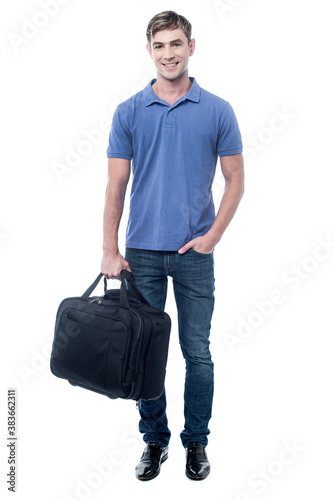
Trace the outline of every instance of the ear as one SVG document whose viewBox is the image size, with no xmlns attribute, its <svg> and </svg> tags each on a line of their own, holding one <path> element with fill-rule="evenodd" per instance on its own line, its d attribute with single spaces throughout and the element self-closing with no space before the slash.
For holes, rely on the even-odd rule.
<svg viewBox="0 0 333 500">
<path fill-rule="evenodd" d="M 189 56 L 192 56 L 194 52 L 195 48 L 196 41 L 194 40 L 196 39 L 191 39 L 190 43 L 189 44 Z"/>
<path fill-rule="evenodd" d="M 146 48 L 150 56 L 151 58 L 152 56 L 152 51 L 150 46 L 149 43 L 147 43 Z"/>
</svg>

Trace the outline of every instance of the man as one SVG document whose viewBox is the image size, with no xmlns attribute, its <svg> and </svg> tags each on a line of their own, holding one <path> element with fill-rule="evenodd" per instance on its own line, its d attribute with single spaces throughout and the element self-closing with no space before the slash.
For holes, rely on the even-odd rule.
<svg viewBox="0 0 333 500">
<path fill-rule="evenodd" d="M 211 470 L 206 452 L 213 399 L 213 365 L 209 348 L 209 337 L 214 304 L 214 272 L 213 251 L 234 215 L 243 194 L 243 165 L 241 136 L 233 110 L 228 102 L 202 89 L 188 73 L 188 63 L 195 50 L 195 40 L 191 38 L 191 25 L 184 17 L 168 10 L 153 17 L 147 28 L 147 49 L 157 69 L 157 78 L 152 80 L 145 89 L 119 105 L 114 114 L 107 151 L 109 175 L 105 201 L 103 253 L 101 271 L 107 278 L 118 278 L 122 269 L 132 271 L 138 288 L 154 307 L 164 310 L 167 290 L 167 277 L 171 275 L 178 314 L 179 341 L 186 364 L 184 400 L 185 427 L 180 436 L 186 452 L 186 475 L 191 479 L 205 479 Z M 141 480 L 149 480 L 159 475 L 161 464 L 167 459 L 170 434 L 166 413 L 166 392 L 156 401 L 142 401 L 139 428 L 147 445 L 136 468 L 136 477 Z M 133 176 L 129 218 L 127 226 L 125 259 L 118 251 L 118 231 L 132 162 Z M 211 189 L 219 155 L 225 182 L 225 189 L 216 218 Z"/>
</svg>

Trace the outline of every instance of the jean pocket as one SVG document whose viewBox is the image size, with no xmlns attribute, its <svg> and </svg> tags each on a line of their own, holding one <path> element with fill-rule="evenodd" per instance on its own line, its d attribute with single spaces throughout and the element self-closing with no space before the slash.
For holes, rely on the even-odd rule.
<svg viewBox="0 0 333 500">
<path fill-rule="evenodd" d="M 208 253 L 202 253 L 197 251 L 192 248 L 188 249 L 193 251 L 191 252 L 193 252 L 198 255 L 206 257 L 205 256 L 209 257 L 207 256 L 212 256 L 214 251 L 213 249 L 212 252 Z"/>
</svg>

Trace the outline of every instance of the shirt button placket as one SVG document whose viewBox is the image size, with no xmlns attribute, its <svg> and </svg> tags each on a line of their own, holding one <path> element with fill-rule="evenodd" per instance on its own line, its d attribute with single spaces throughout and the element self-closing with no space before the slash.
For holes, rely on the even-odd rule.
<svg viewBox="0 0 333 500">
<path fill-rule="evenodd" d="M 167 109 L 166 113 L 165 126 L 170 127 L 174 127 L 174 116 L 173 109 L 175 109 L 171 107 Z"/>
</svg>

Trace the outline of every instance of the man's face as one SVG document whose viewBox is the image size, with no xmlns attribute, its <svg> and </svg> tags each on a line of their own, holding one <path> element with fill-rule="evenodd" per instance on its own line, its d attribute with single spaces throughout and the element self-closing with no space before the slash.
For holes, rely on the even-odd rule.
<svg viewBox="0 0 333 500">
<path fill-rule="evenodd" d="M 195 46 L 195 41 L 193 38 L 188 44 L 188 40 L 181 28 L 174 30 L 167 30 L 167 29 L 157 32 L 153 38 L 152 36 L 150 47 L 147 43 L 147 49 L 153 60 L 159 74 L 164 78 L 170 81 L 178 80 L 184 73 L 188 69 L 189 57 L 193 54 Z"/>
</svg>

